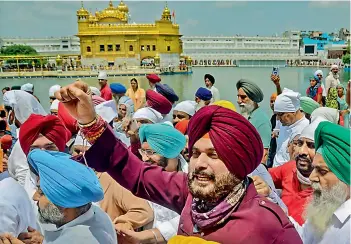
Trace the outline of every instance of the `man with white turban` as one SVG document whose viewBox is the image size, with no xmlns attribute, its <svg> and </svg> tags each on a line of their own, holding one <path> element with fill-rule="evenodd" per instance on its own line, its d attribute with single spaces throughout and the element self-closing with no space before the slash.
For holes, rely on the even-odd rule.
<svg viewBox="0 0 351 244">
<path fill-rule="evenodd" d="M 52 86 L 51 86 L 49 90 L 49 94 L 50 104 L 56 99 L 54 93 L 55 95 L 55 92 L 60 90 L 61 88 L 61 86 L 57 84 Z"/>
<path fill-rule="evenodd" d="M 338 124 L 339 120 L 339 112 L 337 109 L 325 107 L 320 107 L 313 111 L 311 115 L 311 122 L 312 122 L 319 117 L 320 117 L 335 124 Z"/>
<path fill-rule="evenodd" d="M 274 158 L 273 167 L 281 165 L 289 161 L 290 158 L 287 149 L 288 144 L 291 134 L 300 132 L 309 124 L 309 120 L 305 118 L 304 114 L 300 110 L 300 94 L 291 90 L 284 88 L 283 92 L 277 98 L 274 105 L 274 112 L 277 116 L 280 126 L 280 130 L 279 135 L 277 141 L 277 150 L 276 154 Z"/>
<path fill-rule="evenodd" d="M 331 66 L 330 71 L 328 75 L 325 80 L 326 83 L 325 88 L 327 94 L 329 93 L 329 89 L 332 88 L 336 88 L 340 83 L 339 76 L 338 71 L 339 73 L 339 69 L 338 65 L 335 65 L 335 64 Z"/>
<path fill-rule="evenodd" d="M 163 116 L 157 111 L 150 107 L 145 107 L 140 109 L 139 109 L 134 113 L 132 118 L 136 120 L 140 127 L 141 124 L 160 123 L 163 119 Z"/>
<path fill-rule="evenodd" d="M 196 106 L 196 102 L 194 101 L 187 100 L 182 102 L 181 102 L 176 105 L 173 110 L 173 124 L 175 125 L 179 122 L 183 120 L 189 120 L 195 113 Z"/>
</svg>

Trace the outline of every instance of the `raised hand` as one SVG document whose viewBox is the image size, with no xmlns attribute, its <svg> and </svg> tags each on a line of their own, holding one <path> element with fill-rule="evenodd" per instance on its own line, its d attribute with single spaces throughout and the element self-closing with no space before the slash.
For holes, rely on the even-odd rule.
<svg viewBox="0 0 351 244">
<path fill-rule="evenodd" d="M 87 124 L 93 121 L 96 117 L 96 115 L 94 107 L 91 96 L 91 92 L 89 86 L 85 83 L 79 80 L 71 84 L 62 88 L 55 93 L 55 97 L 61 102 L 62 102 L 65 107 L 72 116 L 81 124 Z"/>
</svg>

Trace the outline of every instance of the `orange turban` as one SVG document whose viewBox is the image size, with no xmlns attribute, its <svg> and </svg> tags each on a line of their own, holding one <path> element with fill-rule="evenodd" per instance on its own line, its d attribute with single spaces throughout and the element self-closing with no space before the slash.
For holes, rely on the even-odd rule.
<svg viewBox="0 0 351 244">
<path fill-rule="evenodd" d="M 270 100 L 271 100 L 275 101 L 277 97 L 277 93 L 273 93 L 270 98 Z"/>
<path fill-rule="evenodd" d="M 184 135 L 186 134 L 189 122 L 189 120 L 183 120 L 179 122 L 175 125 L 175 128 L 179 131 Z"/>
</svg>

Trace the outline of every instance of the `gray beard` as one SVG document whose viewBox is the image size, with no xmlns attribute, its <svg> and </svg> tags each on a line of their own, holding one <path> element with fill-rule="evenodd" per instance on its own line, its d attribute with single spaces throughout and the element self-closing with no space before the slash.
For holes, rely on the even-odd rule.
<svg viewBox="0 0 351 244">
<path fill-rule="evenodd" d="M 38 208 L 38 214 L 39 222 L 45 224 L 54 224 L 58 227 L 64 225 L 65 223 L 65 217 L 61 210 L 56 206 L 50 202 L 44 209 L 39 208 L 39 205 Z"/>
<path fill-rule="evenodd" d="M 248 119 L 252 112 L 255 108 L 255 103 L 252 101 L 247 102 L 249 103 L 242 103 L 239 105 L 241 113 L 241 115 L 247 119 Z"/>
<path fill-rule="evenodd" d="M 312 201 L 308 204 L 305 210 L 305 219 L 311 224 L 314 229 L 314 234 L 319 238 L 321 238 L 327 230 L 331 223 L 334 212 L 347 200 L 348 196 L 348 188 L 345 183 L 340 181 L 330 189 L 322 189 L 320 185 L 317 183 L 312 182 L 312 188 L 314 189 Z"/>
</svg>

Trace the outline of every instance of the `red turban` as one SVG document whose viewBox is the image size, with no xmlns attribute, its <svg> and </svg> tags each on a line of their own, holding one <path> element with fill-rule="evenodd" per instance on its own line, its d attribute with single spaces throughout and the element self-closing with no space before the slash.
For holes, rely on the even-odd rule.
<svg viewBox="0 0 351 244">
<path fill-rule="evenodd" d="M 72 134 L 77 134 L 79 130 L 77 122 L 69 113 L 61 102 L 60 101 L 58 108 L 58 118 L 62 121 L 64 125 L 71 133 Z"/>
<path fill-rule="evenodd" d="M 12 136 L 8 135 L 3 135 L 5 136 L 1 137 L 0 143 L 1 141 L 1 149 L 5 150 L 9 150 L 11 148 L 12 144 Z"/>
<path fill-rule="evenodd" d="M 149 106 L 162 114 L 167 114 L 171 111 L 172 107 L 172 105 L 169 100 L 162 95 L 152 90 L 147 90 L 146 93 L 146 99 L 148 106 Z"/>
<path fill-rule="evenodd" d="M 255 170 L 260 163 L 263 155 L 263 145 L 259 134 L 253 125 L 245 118 L 236 112 L 216 105 L 210 105 L 201 109 L 192 117 L 188 126 L 189 146 L 189 152 L 192 153 L 192 148 L 197 141 L 207 133 L 208 133 L 211 141 L 219 157 L 224 163 L 230 172 L 239 178 L 242 179 Z"/>
<path fill-rule="evenodd" d="M 41 116 L 43 115 L 32 114 L 21 126 L 19 134 L 19 140 L 21 147 L 23 151 L 26 155 L 30 152 L 30 148 L 34 141 L 38 138 L 40 134 L 44 136 L 55 144 L 59 150 L 63 152 L 65 149 L 66 142 L 70 139 L 69 134 L 70 134 L 65 127 L 58 117 L 53 115 Z"/>
<path fill-rule="evenodd" d="M 145 77 L 152 83 L 157 83 L 161 81 L 161 78 L 156 74 L 149 74 Z"/>
<path fill-rule="evenodd" d="M 190 120 L 181 120 L 183 121 L 179 121 L 175 126 L 175 128 L 179 131 L 184 135 L 186 134 L 188 126 Z"/>
</svg>

